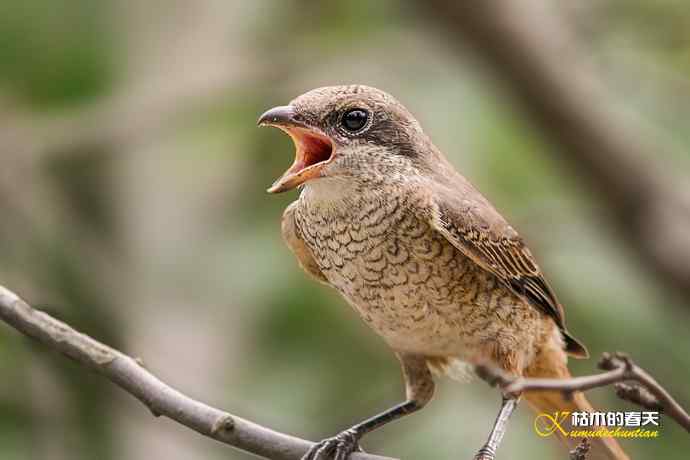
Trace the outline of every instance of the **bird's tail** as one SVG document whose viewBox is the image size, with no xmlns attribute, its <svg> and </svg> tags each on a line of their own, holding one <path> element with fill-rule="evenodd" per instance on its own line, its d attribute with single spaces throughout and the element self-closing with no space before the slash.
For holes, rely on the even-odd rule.
<svg viewBox="0 0 690 460">
<path fill-rule="evenodd" d="M 539 434 L 545 436 L 556 435 L 571 451 L 581 442 L 581 438 L 572 437 L 567 435 L 571 430 L 571 418 L 569 414 L 576 412 L 593 412 L 592 406 L 581 392 L 574 393 L 570 399 L 566 398 L 561 392 L 547 391 L 526 392 L 523 396 L 527 401 L 530 407 L 536 412 L 535 427 Z M 566 363 L 567 359 L 566 354 L 559 345 L 542 349 L 536 359 L 525 371 L 525 377 L 544 378 L 570 378 L 571 376 Z M 588 437 L 592 448 L 587 456 L 587 460 L 630 460 L 615 438 L 607 437 Z M 588 427 L 588 429 L 594 430 L 598 427 Z"/>
</svg>

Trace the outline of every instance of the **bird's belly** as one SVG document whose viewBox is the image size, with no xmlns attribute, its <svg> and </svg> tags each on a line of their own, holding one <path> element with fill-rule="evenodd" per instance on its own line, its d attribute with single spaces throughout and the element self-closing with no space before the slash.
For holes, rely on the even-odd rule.
<svg viewBox="0 0 690 460">
<path fill-rule="evenodd" d="M 501 335 L 514 336 L 511 325 L 515 319 L 515 298 L 495 278 L 478 267 L 450 244 L 447 240 L 424 224 L 419 223 L 413 230 L 402 228 L 375 236 L 369 235 L 361 241 L 334 235 L 315 247 L 315 257 L 324 274 L 332 285 L 337 288 L 368 324 L 396 350 L 430 355 L 453 356 L 469 359 L 477 353 L 482 344 Z"/>
</svg>

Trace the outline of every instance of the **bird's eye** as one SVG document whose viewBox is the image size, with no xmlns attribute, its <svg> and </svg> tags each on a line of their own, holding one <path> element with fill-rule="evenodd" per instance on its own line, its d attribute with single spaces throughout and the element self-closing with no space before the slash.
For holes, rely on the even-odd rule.
<svg viewBox="0 0 690 460">
<path fill-rule="evenodd" d="M 362 129 L 367 123 L 369 116 L 366 110 L 360 109 L 352 109 L 344 114 L 341 120 L 341 124 L 344 129 L 350 132 L 356 132 Z"/>
</svg>

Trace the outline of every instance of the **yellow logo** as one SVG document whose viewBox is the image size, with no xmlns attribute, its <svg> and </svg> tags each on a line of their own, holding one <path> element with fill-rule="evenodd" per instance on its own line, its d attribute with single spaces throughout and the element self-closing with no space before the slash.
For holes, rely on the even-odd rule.
<svg viewBox="0 0 690 460">
<path fill-rule="evenodd" d="M 568 419 L 570 412 L 565 411 L 563 412 L 555 412 L 553 415 L 544 413 L 538 414 L 534 421 L 534 427 L 535 431 L 539 436 L 546 437 L 550 436 L 558 431 L 564 436 L 568 436 L 568 432 L 560 425 Z"/>
<path fill-rule="evenodd" d="M 534 421 L 534 430 L 540 437 L 548 437 L 555 434 L 565 437 L 584 438 L 612 437 L 619 438 L 659 438 L 660 416 L 658 411 L 632 412 L 573 412 L 563 411 L 551 414 L 545 413 L 538 414 Z"/>
</svg>

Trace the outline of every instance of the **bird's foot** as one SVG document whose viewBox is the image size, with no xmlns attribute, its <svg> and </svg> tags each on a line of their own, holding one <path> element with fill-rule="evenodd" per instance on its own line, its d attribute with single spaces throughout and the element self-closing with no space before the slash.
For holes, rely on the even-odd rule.
<svg viewBox="0 0 690 460">
<path fill-rule="evenodd" d="M 312 446 L 306 454 L 302 458 L 302 460 L 347 460 L 352 452 L 361 451 L 359 444 L 359 440 L 361 436 L 355 430 L 349 429 L 340 433 L 333 437 L 325 439 Z"/>
<path fill-rule="evenodd" d="M 474 460 L 495 460 L 495 450 L 489 446 L 485 445 L 480 449 L 476 455 L 475 454 Z"/>
</svg>

